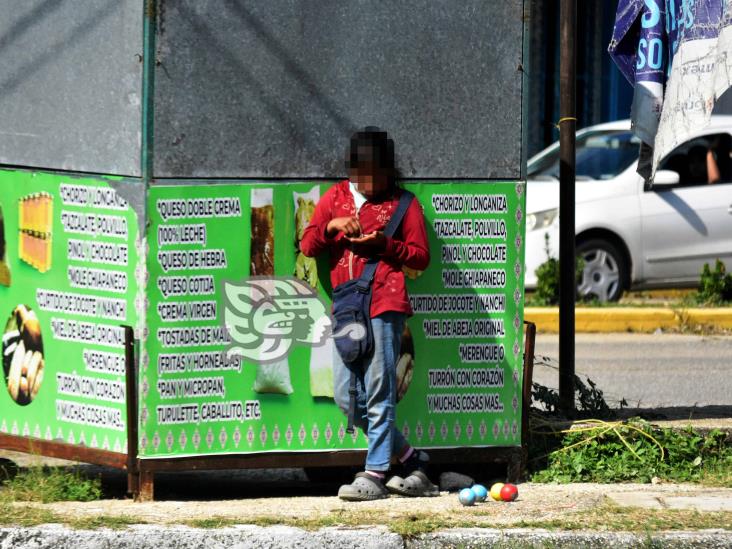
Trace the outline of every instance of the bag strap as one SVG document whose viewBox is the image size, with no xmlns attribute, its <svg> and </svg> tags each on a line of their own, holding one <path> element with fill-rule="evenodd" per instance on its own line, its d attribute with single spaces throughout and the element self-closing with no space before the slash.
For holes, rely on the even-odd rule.
<svg viewBox="0 0 732 549">
<path fill-rule="evenodd" d="M 357 390 L 356 385 L 357 380 L 355 371 L 351 368 L 349 368 L 350 372 L 349 389 L 349 404 L 347 416 L 347 425 L 346 432 L 350 434 L 354 433 L 355 414 Z"/>
<path fill-rule="evenodd" d="M 414 197 L 413 193 L 406 190 L 402 190 L 398 205 L 395 211 L 388 222 L 384 230 L 385 237 L 393 237 L 402 221 Z M 377 258 L 371 258 L 367 263 L 359 279 L 358 288 L 362 291 L 368 291 L 368 288 L 373 280 L 377 266 L 380 260 Z"/>
</svg>

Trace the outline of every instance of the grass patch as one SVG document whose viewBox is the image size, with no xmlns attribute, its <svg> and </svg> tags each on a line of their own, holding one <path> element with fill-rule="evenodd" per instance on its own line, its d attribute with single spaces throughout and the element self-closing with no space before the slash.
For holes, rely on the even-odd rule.
<svg viewBox="0 0 732 549">
<path fill-rule="evenodd" d="M 700 512 L 684 510 L 654 510 L 620 507 L 611 503 L 606 503 L 594 509 L 566 514 L 560 518 L 545 520 L 521 520 L 508 524 L 496 524 L 492 519 L 492 515 L 476 513 L 465 515 L 448 512 L 443 514 L 433 513 L 411 513 L 403 515 L 390 516 L 368 511 L 339 511 L 325 516 L 309 518 L 262 516 L 239 521 L 224 517 L 218 517 L 184 522 L 190 526 L 201 528 L 213 528 L 245 524 L 265 527 L 278 525 L 295 527 L 313 531 L 327 527 L 351 527 L 377 525 L 385 526 L 392 532 L 407 539 L 451 528 L 487 527 L 508 530 L 515 528 L 539 528 L 551 530 L 588 530 L 641 532 L 652 533 L 671 530 L 696 530 L 714 528 L 732 531 L 732 512 Z"/>
<path fill-rule="evenodd" d="M 118 530 L 126 528 L 132 525 L 143 524 L 147 524 L 147 521 L 129 516 L 122 516 L 100 515 L 102 516 L 83 517 L 64 520 L 65 524 L 74 529 L 91 530 L 103 528 Z"/>
<path fill-rule="evenodd" d="M 243 520 L 239 520 L 228 517 L 218 516 L 183 521 L 181 524 L 195 528 L 208 529 L 222 528 L 245 524 L 264 527 L 282 525 L 292 526 L 309 530 L 315 530 L 326 527 L 337 526 L 356 526 L 364 524 L 371 524 L 371 520 L 377 521 L 377 516 L 370 513 L 350 513 L 337 511 L 330 515 L 308 518 L 266 515 L 255 517 L 249 517 Z"/>
<path fill-rule="evenodd" d="M 594 509 L 565 516 L 559 519 L 532 521 L 520 521 L 513 527 L 536 528 L 543 528 L 551 530 L 586 530 L 644 532 L 652 533 L 661 531 L 680 530 L 692 531 L 706 529 L 713 529 L 732 530 L 732 512 L 701 512 L 690 510 L 659 510 L 625 507 L 621 507 L 608 502 Z"/>
<path fill-rule="evenodd" d="M 705 434 L 700 433 L 689 427 L 684 429 L 660 428 L 638 418 L 622 422 L 616 421 L 587 420 L 586 426 L 559 431 L 535 429 L 532 436 L 533 447 L 553 448 L 546 455 L 534 457 L 531 480 L 535 482 L 597 482 L 604 483 L 627 482 L 650 483 L 653 477 L 672 482 L 694 482 L 712 486 L 732 487 L 732 447 L 726 443 L 727 434 L 719 430 L 713 430 Z"/>
<path fill-rule="evenodd" d="M 56 514 L 46 509 L 28 505 L 15 505 L 6 501 L 0 501 L 0 525 L 5 526 L 19 526 L 28 527 L 43 524 L 64 522 Z"/>
<path fill-rule="evenodd" d="M 226 517 L 215 516 L 201 519 L 194 519 L 185 522 L 185 525 L 195 528 L 206 529 L 215 529 L 233 526 L 242 523 L 239 521 Z"/>
<path fill-rule="evenodd" d="M 20 504 L 2 500 L 0 504 L 0 526 L 14 526 L 31 527 L 46 524 L 64 524 L 72 528 L 88 530 L 101 528 L 118 529 L 123 529 L 129 526 L 139 524 L 146 524 L 147 521 L 135 517 L 103 515 L 84 517 L 69 517 L 54 512 L 39 505 Z"/>
<path fill-rule="evenodd" d="M 102 492 L 100 478 L 92 479 L 83 476 L 78 470 L 62 467 L 33 467 L 20 471 L 13 477 L 5 481 L 0 492 L 0 500 L 7 501 L 22 501 L 48 503 L 62 501 L 91 501 L 100 499 Z"/>
<path fill-rule="evenodd" d="M 247 519 L 246 523 L 261 526 L 283 525 L 305 529 L 310 531 L 328 527 L 354 527 L 374 525 L 386 526 L 390 531 L 405 537 L 411 537 L 447 528 L 479 526 L 487 526 L 485 518 L 477 515 L 475 519 L 465 518 L 458 518 L 453 514 L 445 515 L 425 513 L 411 513 L 404 515 L 386 517 L 379 513 L 354 510 L 355 511 L 336 511 L 328 515 L 303 519 L 294 517 L 278 517 L 266 516 Z"/>
<path fill-rule="evenodd" d="M 6 502 L 0 505 L 0 526 L 15 526 L 30 527 L 45 524 L 64 524 L 75 529 L 89 530 L 102 528 L 115 529 L 123 529 L 131 525 L 146 524 L 146 520 L 125 516 L 110 516 L 106 515 L 76 518 L 64 516 L 36 505 L 13 504 Z"/>
</svg>

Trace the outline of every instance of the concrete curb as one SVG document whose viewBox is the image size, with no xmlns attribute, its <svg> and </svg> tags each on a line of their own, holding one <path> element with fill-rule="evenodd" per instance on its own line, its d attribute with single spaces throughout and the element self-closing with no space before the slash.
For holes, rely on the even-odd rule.
<svg viewBox="0 0 732 549">
<path fill-rule="evenodd" d="M 92 549 L 112 547 L 126 549 L 190 549 L 204 547 L 208 549 L 291 548 L 310 547 L 328 549 L 394 548 L 463 547 L 475 548 L 502 547 L 546 547 L 599 548 L 612 546 L 620 549 L 651 546 L 712 549 L 732 547 L 732 531 L 706 530 L 694 532 L 663 532 L 652 534 L 617 532 L 553 531 L 533 529 L 454 529 L 405 539 L 380 527 L 366 527 L 358 529 L 326 528 L 314 531 L 282 526 L 263 527 L 253 526 L 240 526 L 217 529 L 199 529 L 180 526 L 155 526 L 141 525 L 119 530 L 102 529 L 94 530 L 75 530 L 57 524 L 30 528 L 0 528 L 0 547 L 47 549 Z"/>
<path fill-rule="evenodd" d="M 400 535 L 389 532 L 386 528 L 373 526 L 356 529 L 323 528 L 314 532 L 287 526 L 262 527 L 249 525 L 235 526 L 216 529 L 201 529 L 182 526 L 142 525 L 116 530 L 102 528 L 94 530 L 76 530 L 60 525 L 47 525 L 33 528 L 12 527 L 0 528 L 0 548 L 67 549 L 196 549 L 203 547 L 207 549 L 260 549 L 298 549 L 302 548 L 345 549 L 402 549 L 405 543 Z"/>
<path fill-rule="evenodd" d="M 628 307 L 606 308 L 600 307 L 596 308 L 578 307 L 575 311 L 575 324 L 577 332 L 592 333 L 631 332 L 651 333 L 658 329 L 667 330 L 676 330 L 701 326 L 732 331 L 732 307 L 710 309 L 706 308 L 672 309 L 666 308 L 634 308 Z M 526 320 L 536 323 L 538 333 L 554 333 L 558 332 L 559 310 L 555 307 L 526 307 L 524 314 Z"/>
<path fill-rule="evenodd" d="M 493 547 L 506 548 L 540 548 L 545 547 L 560 548 L 602 548 L 611 547 L 619 549 L 645 547 L 660 547 L 677 549 L 688 548 L 728 548 L 732 546 L 732 532 L 719 530 L 709 530 L 694 532 L 663 532 L 651 534 L 620 532 L 569 531 L 552 531 L 536 529 L 491 530 L 487 529 L 454 529 L 427 535 L 406 541 L 405 547 L 419 549 L 436 547 L 443 548 L 464 547 L 473 549 Z"/>
</svg>

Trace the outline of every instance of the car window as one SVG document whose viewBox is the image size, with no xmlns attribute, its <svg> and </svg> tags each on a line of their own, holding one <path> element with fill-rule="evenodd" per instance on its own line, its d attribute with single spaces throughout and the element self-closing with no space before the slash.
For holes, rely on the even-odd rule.
<svg viewBox="0 0 732 549">
<path fill-rule="evenodd" d="M 732 182 L 732 137 L 726 133 L 718 133 L 693 139 L 679 146 L 666 157 L 659 165 L 659 170 L 670 170 L 679 174 L 680 181 L 678 186 L 695 186 L 713 183 L 727 183 Z"/>
<path fill-rule="evenodd" d="M 629 131 L 605 131 L 588 133 L 578 137 L 576 143 L 576 173 L 578 178 L 598 180 L 611 179 L 627 169 L 638 157 L 640 140 Z M 559 152 L 559 148 L 528 166 L 528 175 L 535 178 L 543 176 L 559 177 Z"/>
</svg>

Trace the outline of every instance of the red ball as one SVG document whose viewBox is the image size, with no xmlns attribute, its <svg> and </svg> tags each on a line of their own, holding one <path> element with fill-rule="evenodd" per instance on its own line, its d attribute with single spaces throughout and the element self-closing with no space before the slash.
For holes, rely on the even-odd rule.
<svg viewBox="0 0 732 549">
<path fill-rule="evenodd" d="M 502 501 L 511 502 L 516 500 L 518 496 L 518 489 L 514 484 L 506 483 L 502 488 L 500 493 Z"/>
</svg>

